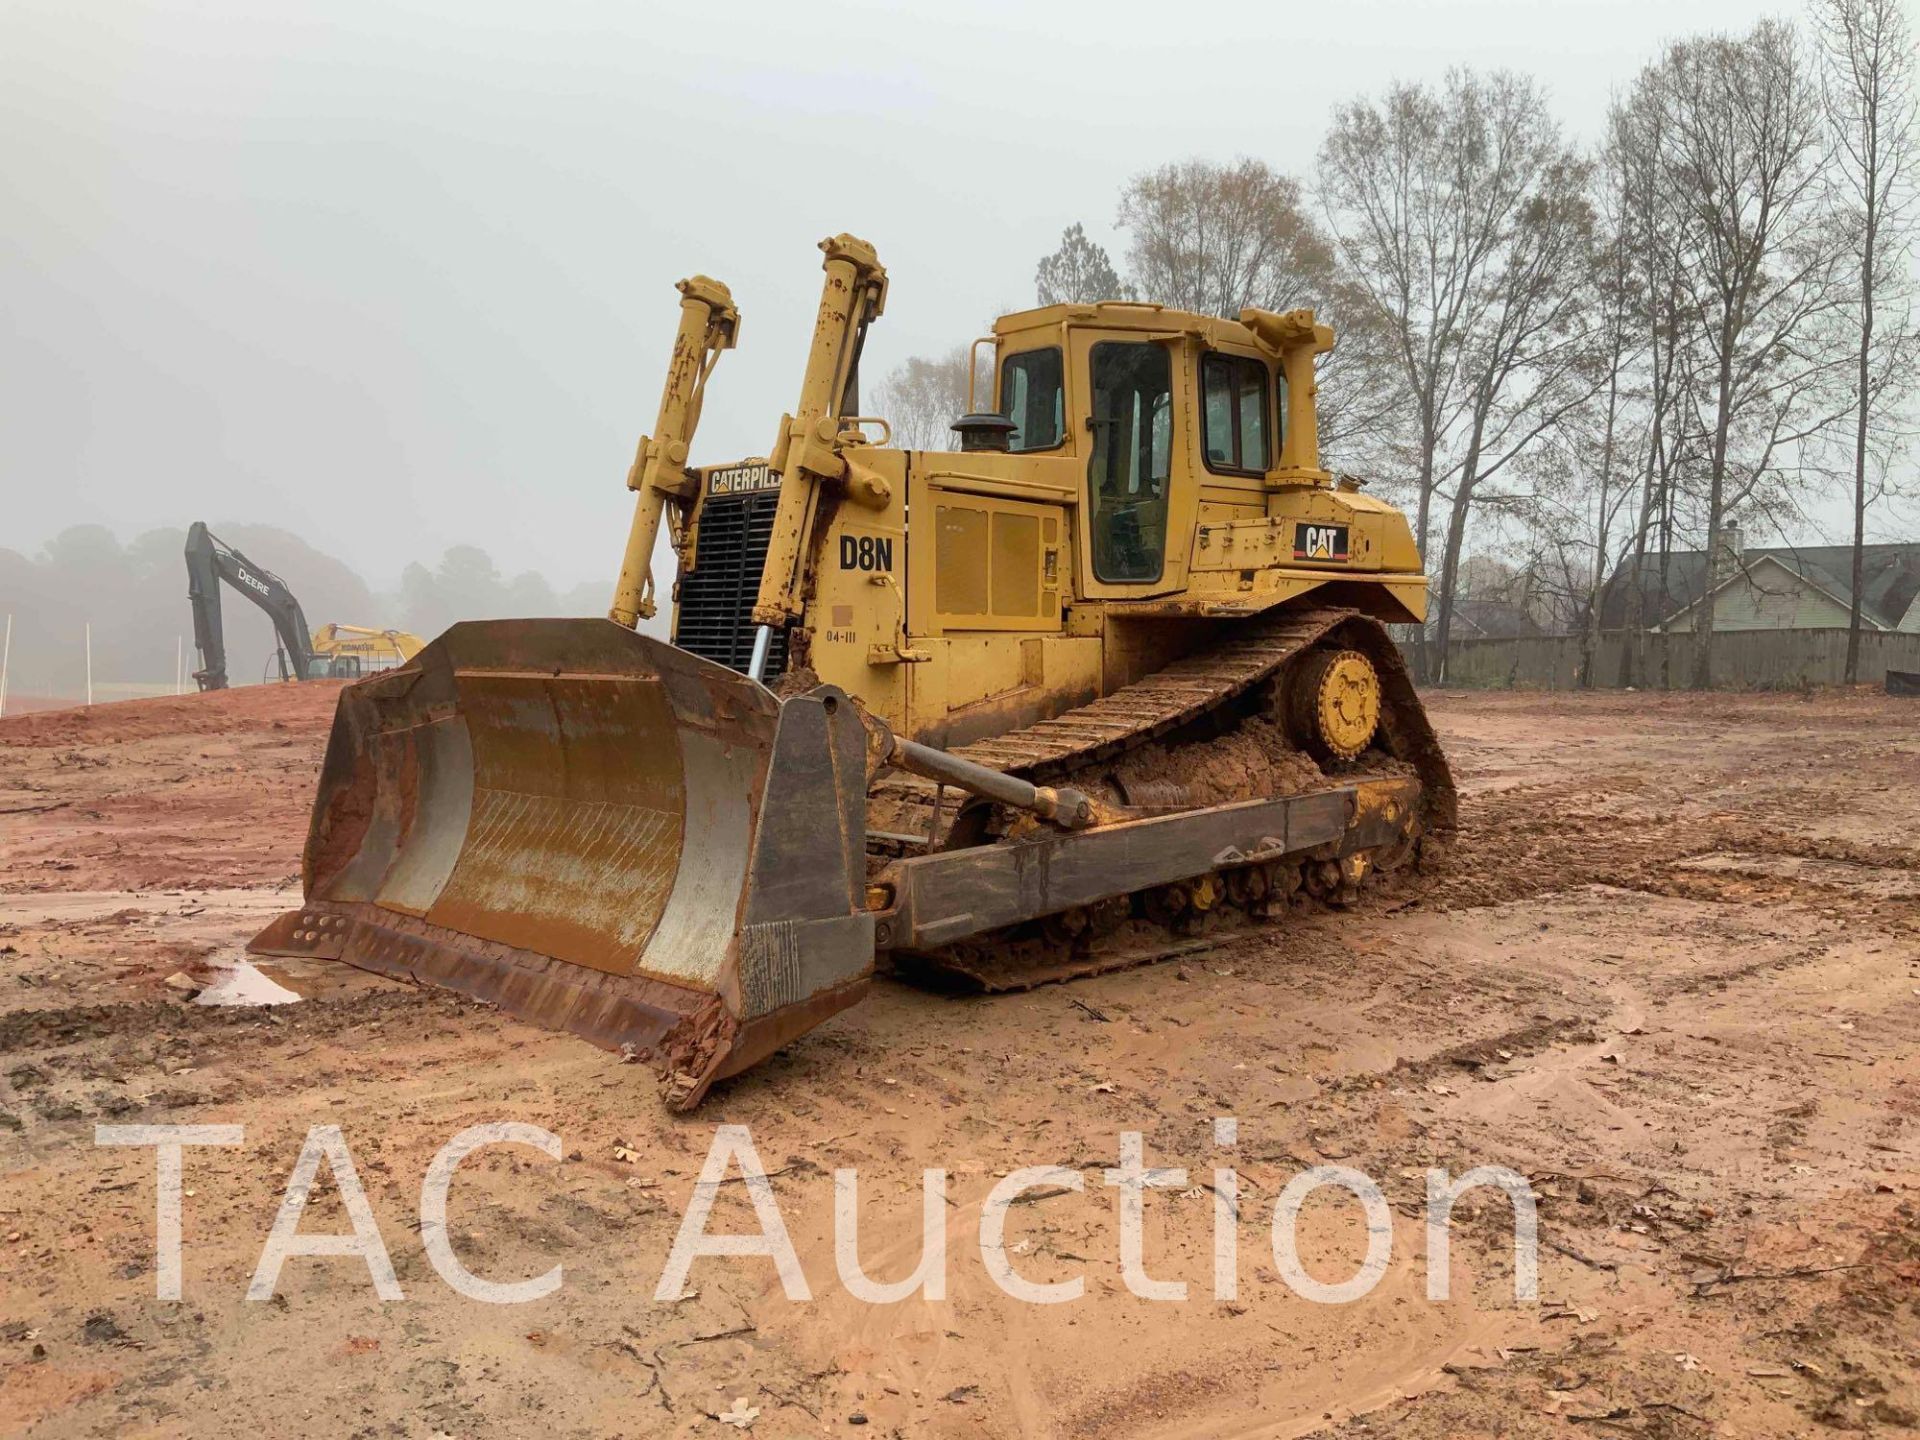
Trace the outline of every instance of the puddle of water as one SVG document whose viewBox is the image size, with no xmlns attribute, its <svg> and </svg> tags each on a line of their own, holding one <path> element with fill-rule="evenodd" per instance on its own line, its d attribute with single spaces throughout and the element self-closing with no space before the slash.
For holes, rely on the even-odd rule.
<svg viewBox="0 0 1920 1440">
<path fill-rule="evenodd" d="M 294 1003 L 304 998 L 299 992 L 286 986 L 249 960 L 241 959 L 230 968 L 222 970 L 216 979 L 198 994 L 194 1003 L 201 1005 L 240 1006 L 267 1006 Z"/>
</svg>

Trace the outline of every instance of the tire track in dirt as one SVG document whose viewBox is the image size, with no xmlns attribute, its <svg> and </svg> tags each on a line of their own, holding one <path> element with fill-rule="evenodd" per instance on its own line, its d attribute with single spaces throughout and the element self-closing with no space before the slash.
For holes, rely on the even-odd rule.
<svg viewBox="0 0 1920 1440">
<path fill-rule="evenodd" d="M 929 1436 L 1341 1435 L 1794 1434 L 1850 1420 L 1893 1428 L 1916 1407 L 1915 1202 L 1920 1176 L 1919 978 L 1900 884 L 1915 873 L 1916 783 L 1873 764 L 1896 711 L 1855 697 L 1474 696 L 1433 707 L 1464 763 L 1463 827 L 1443 873 L 1403 878 L 1343 915 L 1308 908 L 1175 963 L 1021 995 L 962 1000 L 892 984 L 681 1118 L 663 1115 L 638 1068 L 443 995 L 392 989 L 310 999 L 266 1019 L 185 1007 L 139 959 L 180 932 L 86 916 L 0 936 L 0 1070 L 33 1065 L 47 1083 L 0 1092 L 25 1129 L 0 1132 L 0 1236 L 18 1232 L 0 1305 L 0 1389 L 48 1436 L 143 1427 L 273 1432 L 289 1412 L 331 1429 L 421 1426 L 453 1433 L 716 1433 L 715 1414 L 745 1396 L 768 1435 L 846 1428 Z M 148 836 L 184 834 L 192 863 L 250 885 L 285 877 L 305 826 L 305 796 L 273 787 L 317 760 L 325 721 L 262 713 L 238 734 L 59 734 L 27 762 L 0 743 L 0 793 L 75 804 L 0 821 L 0 884 L 127 889 L 182 863 Z M 408 1294 L 404 1306 L 379 1306 L 351 1261 L 290 1265 L 284 1309 L 240 1300 L 306 1126 L 343 1126 Z M 1287 1179 L 1313 1163 L 1349 1164 L 1379 1178 L 1395 1214 L 1395 1268 L 1370 1307 L 1338 1313 L 1301 1303 L 1273 1274 L 1266 1218 Z M 790 1306 L 764 1262 L 700 1261 L 687 1301 L 649 1299 L 715 1125 L 747 1124 L 767 1165 L 816 1299 Z M 451 1296 L 427 1264 L 412 1223 L 426 1161 L 461 1126 L 502 1117 L 548 1126 L 564 1138 L 563 1161 L 492 1149 L 462 1167 L 452 1234 L 474 1269 L 511 1279 L 566 1265 L 564 1290 L 535 1307 L 476 1307 Z M 1142 1130 L 1150 1164 L 1240 1170 L 1240 1299 L 1210 1300 L 1213 1198 L 1197 1186 L 1148 1196 L 1148 1268 L 1198 1292 L 1186 1306 L 1133 1300 L 1120 1283 L 1108 1167 L 1123 1129 Z M 151 1298 L 151 1159 L 86 1143 L 110 1096 L 126 1118 L 245 1122 L 244 1150 L 193 1154 L 189 1305 L 168 1309 Z M 1546 1241 L 1537 1311 L 1513 1307 L 1511 1225 L 1504 1199 L 1467 1196 L 1454 1240 L 1454 1308 L 1435 1312 L 1420 1297 L 1424 1169 L 1505 1163 L 1533 1179 Z M 897 1279 L 918 1254 L 919 1171 L 937 1164 L 952 1173 L 952 1297 L 873 1310 L 851 1301 L 834 1277 L 831 1170 L 858 1166 L 867 1273 Z M 1007 1239 L 1036 1279 L 1086 1277 L 1084 1302 L 1034 1309 L 1003 1300 L 979 1270 L 976 1203 L 1000 1174 L 1036 1162 L 1077 1169 L 1087 1191 L 1017 1208 Z M 1302 1230 L 1308 1268 L 1337 1279 L 1356 1263 L 1356 1213 L 1331 1200 Z M 752 1231 L 743 1186 L 725 1184 L 714 1229 Z M 272 844 L 238 847 L 231 826 L 251 808 Z M 336 1201 L 321 1196 L 308 1228 L 345 1229 Z M 180 796 L 180 824 L 154 822 L 153 795 Z M 1231 1152 L 1211 1141 L 1220 1114 L 1241 1123 Z M 32 1107 L 48 1094 L 77 1113 L 52 1120 Z"/>
</svg>

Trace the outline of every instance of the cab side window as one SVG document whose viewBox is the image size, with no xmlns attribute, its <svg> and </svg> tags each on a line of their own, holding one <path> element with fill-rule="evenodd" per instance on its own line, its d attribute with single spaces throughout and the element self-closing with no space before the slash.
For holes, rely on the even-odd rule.
<svg viewBox="0 0 1920 1440">
<path fill-rule="evenodd" d="M 1271 462 L 1267 399 L 1269 373 L 1264 362 L 1254 358 L 1209 354 L 1202 361 L 1203 421 L 1203 444 L 1207 469 L 1218 472 L 1248 474 L 1265 473 Z"/>
<path fill-rule="evenodd" d="M 1016 426 L 1010 437 L 1010 449 L 1016 453 L 1052 449 L 1064 439 L 1063 353 L 1056 347 L 1023 352 L 1006 358 L 1001 370 L 999 409 Z"/>
<path fill-rule="evenodd" d="M 1283 456 L 1288 414 L 1289 399 L 1287 379 L 1283 370 L 1275 369 L 1275 401 L 1274 440 L 1272 451 L 1277 460 Z"/>
<path fill-rule="evenodd" d="M 1157 580 L 1162 573 L 1167 519 L 1167 496 L 1172 440 L 1171 366 L 1167 348 L 1152 342 L 1100 342 L 1091 351 L 1092 444 L 1089 465 L 1089 526 L 1094 574 L 1102 582 L 1119 583 Z"/>
</svg>

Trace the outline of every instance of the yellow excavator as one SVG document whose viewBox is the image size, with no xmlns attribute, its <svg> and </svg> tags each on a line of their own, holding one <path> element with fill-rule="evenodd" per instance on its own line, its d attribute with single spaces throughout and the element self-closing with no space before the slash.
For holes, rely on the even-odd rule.
<svg viewBox="0 0 1920 1440">
<path fill-rule="evenodd" d="M 859 413 L 858 361 L 889 284 L 872 246 L 845 234 L 823 242 L 825 280 L 797 405 L 764 458 L 693 467 L 691 446 L 715 363 L 740 338 L 740 315 L 726 286 L 702 276 L 680 282 L 680 319 L 653 434 L 642 438 L 627 481 L 637 503 L 609 619 L 460 622 L 399 667 L 346 688 L 338 706 L 303 858 L 304 902 L 252 942 L 256 953 L 328 957 L 459 991 L 654 1064 L 676 1109 L 862 998 L 878 968 L 946 974 L 988 989 L 1017 988 L 1180 953 L 1234 926 L 1283 920 L 1299 904 L 1347 905 L 1373 876 L 1416 863 L 1454 823 L 1455 787 L 1386 624 L 1424 618 L 1427 582 L 1404 515 L 1320 463 L 1314 365 L 1335 337 L 1309 310 L 1214 318 L 1137 303 L 1059 304 L 1005 316 L 973 348 L 991 350 L 995 402 L 957 420 L 954 451 L 896 449 L 885 419 Z M 678 559 L 670 645 L 634 631 L 658 604 L 650 563 L 663 521 Z"/>
<path fill-rule="evenodd" d="M 311 652 L 330 673 L 348 673 L 356 676 L 396 666 L 409 660 L 423 648 L 423 642 L 416 635 L 392 628 L 382 629 L 329 622 L 312 633 Z"/>
</svg>

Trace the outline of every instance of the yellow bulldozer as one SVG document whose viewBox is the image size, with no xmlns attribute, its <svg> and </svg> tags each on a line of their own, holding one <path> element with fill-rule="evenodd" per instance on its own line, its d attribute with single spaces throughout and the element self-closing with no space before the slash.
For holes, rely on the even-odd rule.
<svg viewBox="0 0 1920 1440">
<path fill-rule="evenodd" d="M 860 414 L 857 366 L 889 284 L 872 246 L 843 234 L 823 242 L 825 281 L 797 405 L 764 458 L 692 467 L 691 446 L 715 363 L 740 337 L 740 315 L 726 286 L 702 276 L 680 282 L 680 319 L 655 427 L 628 472 L 635 512 L 609 619 L 460 622 L 405 663 L 342 692 L 303 857 L 304 902 L 252 942 L 256 953 L 326 957 L 459 991 L 654 1064 L 676 1109 L 862 998 L 878 968 L 942 973 L 988 989 L 1018 988 L 1180 953 L 1235 925 L 1280 921 L 1299 903 L 1349 904 L 1372 875 L 1414 864 L 1455 819 L 1451 775 L 1385 624 L 1423 619 L 1427 586 L 1405 516 L 1320 464 L 1314 366 L 1335 337 L 1309 310 L 1213 318 L 1141 303 L 1057 304 L 1003 317 L 974 349 L 991 348 L 994 405 L 960 417 L 953 451 L 898 449 L 885 419 Z M 663 521 L 678 559 L 670 645 L 635 632 L 657 603 L 650 563 Z"/>
</svg>

